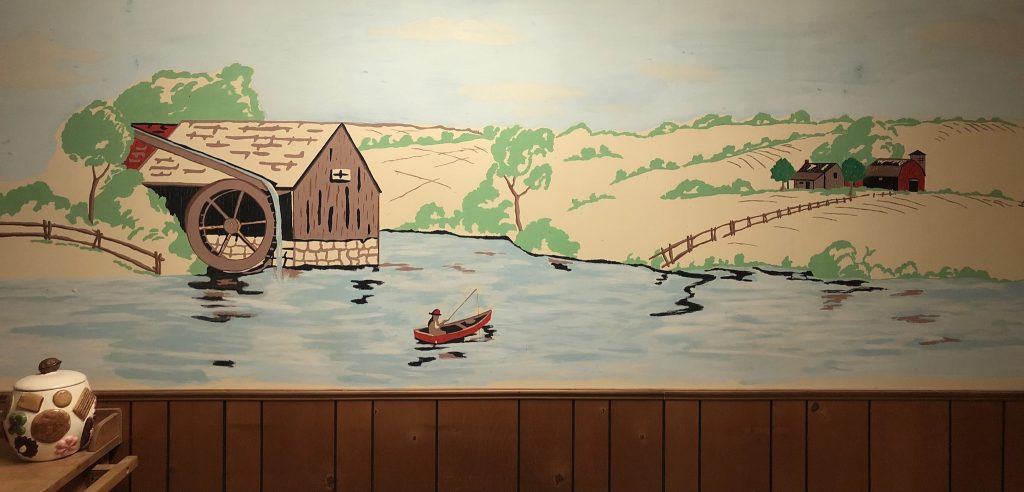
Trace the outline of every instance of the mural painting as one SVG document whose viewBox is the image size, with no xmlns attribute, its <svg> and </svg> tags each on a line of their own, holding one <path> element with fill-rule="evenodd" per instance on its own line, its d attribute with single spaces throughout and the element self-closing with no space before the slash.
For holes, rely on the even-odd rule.
<svg viewBox="0 0 1024 492">
<path fill-rule="evenodd" d="M 698 20 L 720 18 L 738 7 L 693 5 L 679 26 L 680 7 L 642 5 L 626 15 L 632 23 L 603 41 L 590 36 L 615 20 L 613 1 L 572 16 L 553 7 L 531 20 L 515 9 L 452 1 L 464 14 L 449 18 L 398 2 L 395 12 L 368 14 L 350 34 L 308 27 L 358 13 L 355 6 L 326 4 L 323 19 L 256 9 L 245 18 L 279 20 L 275 35 L 303 29 L 312 37 L 291 47 L 262 43 L 227 49 L 218 40 L 235 39 L 243 27 L 233 25 L 180 45 L 181 54 L 154 49 L 161 40 L 180 39 L 170 24 L 150 26 L 151 40 L 129 46 L 46 33 L 77 22 L 71 13 L 2 31 L 0 54 L 16 70 L 0 77 L 0 254 L 0 338 L 9 355 L 0 362 L 0 384 L 10 384 L 38 361 L 54 355 L 88 374 L 95 388 L 307 388 L 1020 389 L 1024 384 L 1024 266 L 1019 251 L 1024 239 L 1024 108 L 1018 94 L 1024 75 L 1005 68 L 1022 59 L 1024 10 L 1004 3 L 983 6 L 1003 12 L 996 20 L 980 6 L 929 7 L 893 57 L 863 61 L 893 46 L 863 39 L 844 48 L 862 25 L 836 27 L 842 15 L 802 7 L 736 22 L 762 38 L 766 61 L 748 55 L 749 39 L 733 31 L 709 32 Z M 79 13 L 106 26 L 184 15 L 167 7 L 129 4 Z M 987 77 L 985 94 L 957 92 L 959 73 L 921 85 L 936 61 L 960 63 Z M 586 41 L 601 63 L 535 47 L 541 41 L 572 54 Z M 42 6 L 4 6 L 6 19 L 27 19 Z M 793 46 L 802 26 L 823 36 L 808 46 Z M 749 81 L 751 66 L 782 81 Z M 884 74 L 898 65 L 910 81 L 897 83 Z M 479 74 L 494 67 L 517 67 L 514 73 Z M 910 13 L 895 12 L 887 23 L 907 22 Z M 294 60 L 299 48 L 319 61 Z"/>
</svg>

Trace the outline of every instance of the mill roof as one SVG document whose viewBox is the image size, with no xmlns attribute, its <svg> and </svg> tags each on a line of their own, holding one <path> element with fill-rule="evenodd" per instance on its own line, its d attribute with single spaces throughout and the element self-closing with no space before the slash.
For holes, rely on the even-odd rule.
<svg viewBox="0 0 1024 492">
<path fill-rule="evenodd" d="M 276 121 L 183 121 L 162 137 L 169 141 L 227 162 L 264 177 L 281 189 L 289 189 L 295 186 L 334 133 L 345 128 L 341 123 L 282 122 Z M 161 149 L 155 149 L 139 168 L 147 185 L 202 185 L 230 177 L 225 174 Z M 143 131 L 147 129 L 135 127 Z"/>
<path fill-rule="evenodd" d="M 136 139 L 132 144 L 129 153 L 124 162 L 125 166 L 130 169 L 139 169 L 142 165 L 156 150 L 156 148 L 140 140 Z M 135 123 L 131 125 L 135 129 L 144 131 L 148 133 L 162 137 L 167 137 L 177 126 L 177 124 L 147 123 Z"/>
</svg>

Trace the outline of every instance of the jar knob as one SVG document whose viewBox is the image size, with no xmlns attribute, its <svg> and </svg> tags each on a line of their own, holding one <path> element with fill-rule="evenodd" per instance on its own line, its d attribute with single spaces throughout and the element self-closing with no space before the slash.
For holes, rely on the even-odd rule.
<svg viewBox="0 0 1024 492">
<path fill-rule="evenodd" d="M 40 374 L 45 374 L 50 373 L 56 371 L 60 368 L 62 361 L 54 357 L 50 357 L 40 362 L 38 368 Z"/>
</svg>

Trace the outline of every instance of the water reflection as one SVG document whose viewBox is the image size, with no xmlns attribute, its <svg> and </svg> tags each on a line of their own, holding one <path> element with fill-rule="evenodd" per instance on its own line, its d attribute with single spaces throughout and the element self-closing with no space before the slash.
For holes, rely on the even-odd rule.
<svg viewBox="0 0 1024 492">
<path fill-rule="evenodd" d="M 416 361 L 408 362 L 408 366 L 419 367 L 427 363 L 440 360 L 467 359 L 467 353 L 460 351 L 449 351 L 449 345 L 456 343 L 485 343 L 493 340 L 497 330 L 493 325 L 485 325 L 482 329 L 482 334 L 478 334 L 443 344 L 436 345 L 418 341 L 414 349 L 421 352 L 445 351 L 439 353 L 436 357 L 432 356 L 418 356 Z"/>
<path fill-rule="evenodd" d="M 719 267 L 705 270 L 709 272 L 714 271 L 721 271 L 726 272 L 730 275 L 721 277 L 721 279 L 730 280 L 734 280 L 742 282 L 749 282 L 753 281 L 749 277 L 753 276 L 755 272 L 750 271 L 724 268 Z"/>
<path fill-rule="evenodd" d="M 205 276 L 207 279 L 188 282 L 188 286 L 198 290 L 203 290 L 205 295 L 215 297 L 223 297 L 226 292 L 233 292 L 240 295 L 262 295 L 263 291 L 250 291 L 245 289 L 250 285 L 241 279 L 242 274 L 232 274 L 220 272 L 211 269 Z"/>
<path fill-rule="evenodd" d="M 668 280 L 668 275 L 667 273 L 663 273 L 655 280 L 654 285 L 660 286 L 661 285 L 667 280 Z"/>
<path fill-rule="evenodd" d="M 869 287 L 859 287 L 839 290 L 835 289 L 825 289 L 821 291 L 826 295 L 822 296 L 823 302 L 823 306 L 819 309 L 824 310 L 833 310 L 841 306 L 843 302 L 853 297 L 853 293 L 864 292 L 872 292 L 885 290 L 884 288 L 871 286 Z M 837 280 L 830 282 L 825 282 L 830 284 L 839 283 Z M 860 282 L 855 285 L 862 285 L 863 281 L 853 281 L 851 282 Z"/>
<path fill-rule="evenodd" d="M 548 260 L 550 265 L 557 270 L 570 272 L 572 270 L 570 266 L 571 262 L 559 259 L 549 258 Z"/>
<path fill-rule="evenodd" d="M 202 295 L 193 297 L 193 299 L 207 302 L 199 304 L 205 310 L 191 317 L 198 320 L 214 323 L 225 323 L 234 319 L 252 318 L 254 314 L 240 310 L 231 297 L 238 295 L 249 296 L 258 296 L 263 295 L 263 291 L 255 290 L 248 290 L 249 284 L 242 280 L 242 275 L 225 273 L 210 268 L 205 279 L 188 282 L 189 287 L 202 291 Z"/>
<path fill-rule="evenodd" d="M 279 278 L 268 272 L 248 276 L 160 277 L 88 282 L 50 281 L 0 284 L 0 331 L 8 356 L 0 360 L 0 370 L 13 375 L 38 362 L 36 351 L 75 340 L 77 369 L 105 380 L 109 387 L 229 387 L 294 384 L 329 388 L 478 387 L 518 381 L 531 381 L 673 387 L 727 383 L 774 387 L 810 378 L 895 376 L 908 377 L 1017 377 L 1024 372 L 1024 325 L 1017 320 L 1024 283 L 998 283 L 967 280 L 822 281 L 803 271 L 728 268 L 709 271 L 664 273 L 641 267 L 561 260 L 556 267 L 548 258 L 525 255 L 509 243 L 443 236 L 388 233 L 382 240 L 392 266 L 374 270 L 305 270 L 299 278 Z M 425 323 L 425 314 L 437 306 L 449 312 L 474 287 L 482 290 L 480 308 L 495 308 L 502 341 L 490 325 L 460 344 L 417 344 L 410 330 Z M 832 295 L 842 308 L 819 310 Z M 476 271 L 472 276 L 447 266 L 455 264 Z"/>
<path fill-rule="evenodd" d="M 697 279 L 697 281 L 682 288 L 687 297 L 679 299 L 674 303 L 678 306 L 683 306 L 679 309 L 670 310 L 659 312 L 651 313 L 650 316 L 657 317 L 682 315 L 702 311 L 704 306 L 692 301 L 695 296 L 696 288 L 713 281 L 717 279 L 716 275 L 703 273 L 695 273 L 680 271 L 672 274 L 682 277 Z"/>
<path fill-rule="evenodd" d="M 373 290 L 377 286 L 385 285 L 383 281 L 377 280 L 367 279 L 369 280 L 349 280 L 352 284 L 353 288 L 361 290 Z"/>
<path fill-rule="evenodd" d="M 409 272 L 414 271 L 419 271 L 424 269 L 422 268 L 411 265 L 407 263 L 382 263 L 378 266 L 381 268 L 394 268 L 399 271 Z"/>
</svg>

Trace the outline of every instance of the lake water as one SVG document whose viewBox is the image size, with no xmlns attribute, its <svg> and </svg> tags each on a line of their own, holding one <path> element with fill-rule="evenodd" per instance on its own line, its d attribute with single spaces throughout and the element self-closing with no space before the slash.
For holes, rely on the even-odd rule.
<svg viewBox="0 0 1024 492">
<path fill-rule="evenodd" d="M 502 387 L 585 388 L 867 388 L 1024 389 L 1024 284 L 970 280 L 911 280 L 828 283 L 797 273 L 754 269 L 665 274 L 631 266 L 561 261 L 529 256 L 503 240 L 468 239 L 436 234 L 382 233 L 380 269 L 295 271 L 280 279 L 271 271 L 243 277 L 144 277 L 98 281 L 0 282 L 0 388 L 33 371 L 40 359 L 53 355 L 65 361 L 64 367 L 85 372 L 98 389 L 169 388 L 469 388 Z M 490 307 L 495 313 L 490 326 L 465 342 L 435 347 L 416 343 L 410 331 L 425 324 L 435 307 L 447 316 L 474 288 L 480 292 L 457 313 L 460 318 Z"/>
</svg>

